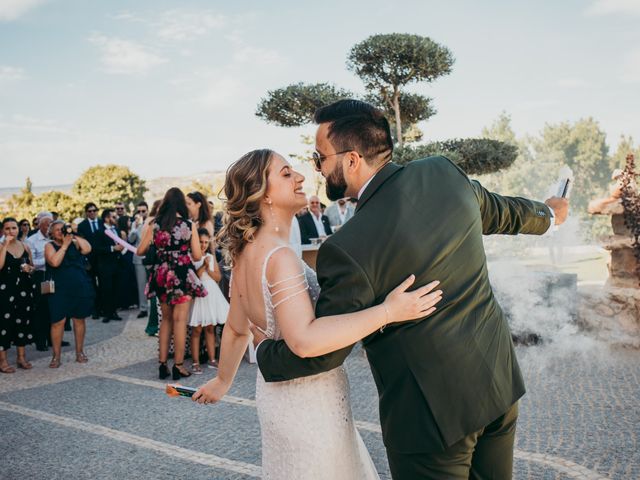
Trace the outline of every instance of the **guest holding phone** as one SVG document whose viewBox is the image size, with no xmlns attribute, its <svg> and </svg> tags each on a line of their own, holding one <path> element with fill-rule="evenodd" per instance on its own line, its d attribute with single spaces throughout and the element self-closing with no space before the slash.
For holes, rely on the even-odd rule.
<svg viewBox="0 0 640 480">
<path fill-rule="evenodd" d="M 24 369 L 31 369 L 32 365 L 26 360 L 25 351 L 25 345 L 33 343 L 33 336 L 31 321 L 34 310 L 34 284 L 31 278 L 31 274 L 34 269 L 29 248 L 18 238 L 19 232 L 18 221 L 10 217 L 4 219 L 2 223 L 2 232 L 4 236 L 4 240 L 0 246 L 0 373 L 14 373 L 15 369 L 8 364 L 6 351 L 14 344 L 17 349 L 17 367 Z"/>
</svg>

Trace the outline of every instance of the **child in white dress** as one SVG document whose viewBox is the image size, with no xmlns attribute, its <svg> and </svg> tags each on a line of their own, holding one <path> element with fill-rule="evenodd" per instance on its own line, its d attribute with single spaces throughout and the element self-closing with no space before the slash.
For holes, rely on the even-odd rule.
<svg viewBox="0 0 640 480">
<path fill-rule="evenodd" d="M 191 342 L 192 362 L 192 374 L 203 374 L 199 363 L 200 341 L 203 328 L 205 332 L 205 343 L 208 356 L 208 367 L 213 368 L 218 367 L 215 358 L 215 336 L 214 331 L 215 325 L 225 323 L 229 309 L 229 305 L 217 283 L 222 277 L 221 272 L 214 255 L 210 253 L 211 238 L 207 228 L 199 228 L 198 232 L 201 249 L 204 254 L 201 260 L 194 263 L 198 276 L 208 293 L 205 297 L 198 297 L 193 300 L 189 324 L 192 328 Z"/>
</svg>

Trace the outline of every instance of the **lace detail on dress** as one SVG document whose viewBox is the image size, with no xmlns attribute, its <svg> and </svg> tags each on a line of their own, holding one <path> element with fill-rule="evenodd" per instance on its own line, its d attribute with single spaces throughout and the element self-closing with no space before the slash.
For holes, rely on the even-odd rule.
<svg viewBox="0 0 640 480">
<path fill-rule="evenodd" d="M 266 275 L 266 271 L 269 260 L 275 252 L 283 248 L 291 248 L 286 245 L 281 245 L 271 250 L 264 258 L 262 272 L 262 278 L 263 294 L 265 301 L 265 310 L 266 328 L 263 332 L 267 337 L 276 340 L 281 338 L 279 329 L 275 320 L 275 310 L 278 306 L 294 297 L 303 293 L 308 292 L 314 306 L 319 296 L 320 288 L 314 271 L 300 259 L 300 262 L 302 271 L 298 274 L 270 284 L 267 280 Z M 284 292 L 289 292 L 286 296 L 281 296 Z M 282 298 L 275 298 L 280 295 Z M 281 287 L 274 290 L 275 287 Z M 289 286 L 286 282 L 290 282 Z"/>
<path fill-rule="evenodd" d="M 349 387 L 345 369 L 339 367 L 328 372 L 289 381 L 266 383 L 258 370 L 256 386 L 256 399 L 262 438 L 262 479 L 267 480 L 299 479 L 310 480 L 379 480 L 372 460 L 354 424 L 349 401 Z M 266 267 L 271 255 L 286 245 L 274 249 L 265 257 L 262 274 L 262 280 L 266 322 L 266 337 L 280 340 L 280 333 L 274 313 L 275 308 L 292 297 L 307 292 L 314 307 L 320 293 L 320 288 L 314 271 L 301 261 L 301 273 L 270 285 L 266 279 Z"/>
</svg>

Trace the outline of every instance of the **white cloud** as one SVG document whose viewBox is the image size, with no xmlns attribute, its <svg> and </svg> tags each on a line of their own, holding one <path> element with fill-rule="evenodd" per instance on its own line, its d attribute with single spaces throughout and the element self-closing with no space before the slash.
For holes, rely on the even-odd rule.
<svg viewBox="0 0 640 480">
<path fill-rule="evenodd" d="M 237 47 L 233 57 L 235 63 L 241 64 L 264 65 L 270 65 L 281 64 L 284 62 L 284 58 L 277 51 L 258 47 L 247 46 Z"/>
<path fill-rule="evenodd" d="M 586 81 L 584 79 L 572 77 L 568 77 L 566 78 L 562 78 L 557 81 L 557 86 L 562 88 L 573 89 L 584 88 L 589 86 L 590 84 Z"/>
<path fill-rule="evenodd" d="M 595 16 L 613 14 L 640 15 L 640 0 L 596 0 L 586 9 L 586 14 Z"/>
<path fill-rule="evenodd" d="M 189 41 L 207 34 L 212 30 L 224 28 L 228 23 L 229 19 L 225 16 L 209 10 L 201 10 L 171 9 L 152 16 L 145 16 L 128 11 L 124 11 L 112 16 L 114 19 L 140 23 L 151 29 L 155 35 L 162 39 L 176 42 L 181 41 Z"/>
<path fill-rule="evenodd" d="M 18 134 L 22 133 L 28 135 L 40 133 L 65 133 L 70 131 L 69 127 L 62 124 L 60 122 L 48 119 L 37 118 L 29 116 L 17 114 L 15 114 L 8 117 L 0 116 L 0 130 L 10 130 L 14 134 Z"/>
<path fill-rule="evenodd" d="M 18 67 L 14 67 L 5 65 L 0 65 L 0 82 L 20 80 L 25 78 L 25 73 L 23 69 Z"/>
<path fill-rule="evenodd" d="M 30 10 L 44 3 L 47 0 L 0 0 L 0 21 L 11 21 L 16 19 L 28 12 Z"/>
<path fill-rule="evenodd" d="M 637 48 L 626 54 L 623 61 L 622 81 L 626 83 L 640 83 L 640 48 Z"/>
<path fill-rule="evenodd" d="M 227 24 L 227 19 L 224 15 L 216 14 L 210 11 L 195 12 L 176 9 L 166 11 L 161 14 L 159 20 L 155 21 L 157 28 L 157 35 L 168 40 L 181 41 L 192 40 L 207 33 L 212 30 L 222 28 Z"/>
<path fill-rule="evenodd" d="M 101 61 L 106 72 L 114 74 L 143 74 L 147 72 L 151 69 L 168 61 L 166 59 L 150 51 L 144 46 L 138 43 L 113 37 L 109 37 L 99 34 L 94 34 L 88 40 L 101 49 Z"/>
</svg>

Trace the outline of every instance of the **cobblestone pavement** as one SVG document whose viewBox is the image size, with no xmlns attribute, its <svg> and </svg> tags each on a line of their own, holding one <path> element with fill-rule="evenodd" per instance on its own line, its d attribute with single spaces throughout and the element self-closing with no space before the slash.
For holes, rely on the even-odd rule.
<svg viewBox="0 0 640 480">
<path fill-rule="evenodd" d="M 73 346 L 66 349 L 61 369 L 47 369 L 50 355 L 28 350 L 35 369 L 0 376 L 0 431 L 2 435 L 1 479 L 173 479 L 178 478 L 247 479 L 260 477 L 260 435 L 254 400 L 255 366 L 243 363 L 228 397 L 218 405 L 200 406 L 182 398 L 170 399 L 164 393 L 164 383 L 157 380 L 156 339 L 143 334 L 146 320 L 135 320 L 135 312 L 128 313 L 126 322 L 105 324 L 88 319 L 87 354 L 91 361 L 84 365 L 74 363 Z M 521 402 L 514 470 L 516 479 L 640 479 L 640 351 L 614 350 L 598 343 L 575 341 L 582 347 L 570 349 L 561 344 L 518 350 L 529 392 Z M 362 349 L 355 349 L 348 361 L 354 417 L 383 480 L 390 478 L 380 434 L 375 388 Z M 186 385 L 199 385 L 213 376 L 216 370 L 206 370 L 204 375 L 183 380 Z"/>
</svg>

